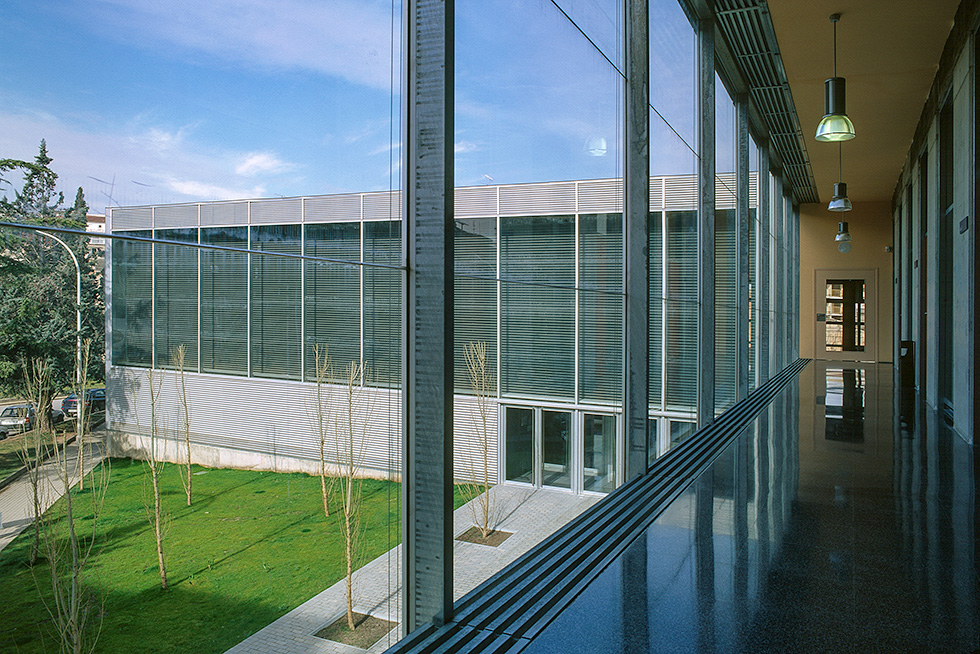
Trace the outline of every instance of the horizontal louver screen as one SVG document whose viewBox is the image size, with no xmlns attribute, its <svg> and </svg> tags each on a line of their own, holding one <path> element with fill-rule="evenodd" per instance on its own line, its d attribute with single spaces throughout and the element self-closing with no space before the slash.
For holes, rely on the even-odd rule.
<svg viewBox="0 0 980 654">
<path fill-rule="evenodd" d="M 455 323 L 454 384 L 457 393 L 470 393 L 476 390 L 467 366 L 465 348 L 467 344 L 484 344 L 486 353 L 486 363 L 488 370 L 495 371 L 497 358 L 497 331 L 496 327 L 497 311 L 496 252 L 497 243 L 496 218 L 478 218 L 456 219 L 455 224 L 454 246 L 455 252 L 454 306 Z M 496 379 L 490 379 L 492 387 L 484 390 L 496 396 Z"/>
<path fill-rule="evenodd" d="M 667 303 L 665 324 L 666 328 L 666 400 L 668 409 L 692 411 L 696 409 L 698 333 L 698 268 L 697 211 L 667 212 Z"/>
<path fill-rule="evenodd" d="M 118 239 L 109 244 L 112 269 L 111 288 L 112 364 L 117 365 L 152 366 L 152 263 L 152 244 Z M 126 235 L 149 238 L 153 233 L 148 230 L 125 232 Z"/>
<path fill-rule="evenodd" d="M 347 363 L 360 361 L 360 274 L 360 222 L 305 225 L 305 255 L 355 262 L 349 265 L 319 261 L 306 260 L 304 281 L 305 317 L 305 355 L 304 374 L 307 381 L 316 381 L 316 360 L 313 347 L 318 344 L 333 365 L 331 380 L 340 380 Z"/>
<path fill-rule="evenodd" d="M 486 187 L 479 187 L 457 188 L 454 194 L 454 213 L 457 218 L 477 217 L 482 216 L 486 217 L 497 216 L 497 187 L 493 186 Z"/>
<path fill-rule="evenodd" d="M 223 250 L 201 249 L 200 368 L 202 372 L 238 375 L 246 375 L 248 371 L 248 254 Z M 201 230 L 201 243 L 211 245 L 246 250 L 248 246 L 248 227 L 207 227 Z"/>
<path fill-rule="evenodd" d="M 719 413 L 735 404 L 737 359 L 737 310 L 736 303 L 738 284 L 738 259 L 736 247 L 736 211 L 732 210 L 715 210 L 715 414 Z"/>
<path fill-rule="evenodd" d="M 302 200 L 298 198 L 286 198 L 275 200 L 256 200 L 250 202 L 250 224 L 299 223 L 302 219 Z"/>
<path fill-rule="evenodd" d="M 346 194 L 309 198 L 304 199 L 304 222 L 310 223 L 315 222 L 355 221 L 360 219 L 361 205 L 361 194 Z"/>
<path fill-rule="evenodd" d="M 271 377 L 285 379 L 299 379 L 301 375 L 300 363 L 301 303 L 300 285 L 301 267 L 299 259 L 251 254 L 251 306 L 250 329 L 251 375 L 259 377 Z M 251 226 L 251 250 L 284 253 L 297 255 L 301 253 L 300 225 Z"/>
<path fill-rule="evenodd" d="M 566 213 L 571 214 L 576 211 L 576 185 L 573 181 L 565 183 L 537 184 L 506 186 L 500 187 L 500 216 L 518 216 L 562 214 Z"/>
<path fill-rule="evenodd" d="M 501 393 L 562 398 L 568 399 L 574 397 L 575 291 L 575 267 L 574 218 L 570 216 L 501 218 L 500 252 L 501 264 Z"/>
<path fill-rule="evenodd" d="M 623 286 L 623 223 L 621 214 L 600 214 L 579 216 L 579 351 L 579 399 L 584 402 L 621 403 L 623 355 Z"/>
<path fill-rule="evenodd" d="M 372 383 L 388 387 L 400 386 L 401 379 L 401 270 L 365 267 L 363 272 L 364 332 L 364 362 L 368 366 Z M 364 223 L 364 262 L 369 263 L 380 263 L 395 266 L 401 265 L 401 222 L 393 221 Z"/>
<path fill-rule="evenodd" d="M 662 230 L 663 216 L 661 212 L 650 213 L 648 229 L 649 275 L 649 404 L 650 408 L 659 410 L 663 408 L 662 390 L 663 358 L 663 320 L 665 295 L 663 285 L 663 234 Z"/>
<path fill-rule="evenodd" d="M 197 372 L 198 320 L 198 250 L 195 246 L 198 241 L 198 228 L 182 229 L 156 230 L 155 237 L 160 240 L 173 241 L 190 244 L 188 246 L 155 244 L 154 274 L 155 350 L 155 366 L 161 368 L 172 367 L 176 347 L 184 345 L 184 370 Z"/>
<path fill-rule="evenodd" d="M 115 231 L 124 230 L 150 229 L 153 225 L 153 209 L 150 207 L 139 207 L 135 208 L 120 208 L 110 209 L 111 230 Z"/>
</svg>

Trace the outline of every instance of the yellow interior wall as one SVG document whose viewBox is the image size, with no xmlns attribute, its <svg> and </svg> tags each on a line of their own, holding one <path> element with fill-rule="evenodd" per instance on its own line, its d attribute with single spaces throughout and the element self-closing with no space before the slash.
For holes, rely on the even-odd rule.
<svg viewBox="0 0 980 654">
<path fill-rule="evenodd" d="M 852 211 L 844 213 L 829 212 L 824 204 L 803 204 L 800 208 L 800 357 L 814 358 L 816 317 L 814 307 L 815 297 L 814 278 L 817 269 L 877 269 L 877 338 L 875 360 L 879 362 L 891 362 L 893 357 L 893 252 L 886 252 L 886 246 L 892 246 L 893 232 L 891 206 L 885 202 L 854 203 Z M 834 238 L 838 231 L 838 223 L 846 219 L 852 239 L 852 250 L 845 254 L 838 252 Z"/>
</svg>

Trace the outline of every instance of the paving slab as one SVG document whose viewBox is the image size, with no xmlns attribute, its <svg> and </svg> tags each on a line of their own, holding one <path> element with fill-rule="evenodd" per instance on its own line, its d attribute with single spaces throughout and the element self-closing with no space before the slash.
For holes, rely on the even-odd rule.
<svg viewBox="0 0 980 654">
<path fill-rule="evenodd" d="M 602 498 L 594 495 L 576 495 L 566 492 L 510 486 L 497 486 L 492 490 L 496 528 L 514 534 L 496 547 L 456 540 L 454 547 L 454 599 L 459 599 L 583 511 Z M 365 650 L 318 638 L 313 634 L 345 614 L 346 608 L 344 584 L 341 580 L 229 650 L 226 654 L 362 654 Z M 354 573 L 354 611 L 397 622 L 400 617 L 401 546 L 396 547 L 365 565 Z M 474 525 L 473 500 L 454 512 L 454 534 L 458 536 Z M 382 652 L 399 640 L 400 625 L 368 650 L 372 653 Z"/>
</svg>

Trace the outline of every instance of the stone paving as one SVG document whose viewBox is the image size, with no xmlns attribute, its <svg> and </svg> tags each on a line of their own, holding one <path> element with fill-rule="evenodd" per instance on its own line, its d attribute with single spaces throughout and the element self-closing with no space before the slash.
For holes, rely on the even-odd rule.
<svg viewBox="0 0 980 654">
<path fill-rule="evenodd" d="M 497 485 L 493 490 L 497 528 L 514 534 L 497 547 L 457 541 L 454 547 L 454 596 L 457 600 L 600 499 L 596 496 L 579 496 L 564 492 Z M 226 654 L 361 654 L 364 650 L 319 638 L 313 634 L 342 616 L 346 610 L 344 584 L 341 580 L 229 650 Z M 354 574 L 354 611 L 397 622 L 400 613 L 400 545 L 364 566 Z M 457 537 L 474 524 L 472 511 L 467 504 L 454 512 L 454 533 Z M 382 652 L 398 640 L 400 627 L 396 627 L 392 632 L 369 649 L 373 653 Z"/>
<path fill-rule="evenodd" d="M 4 548 L 29 526 L 33 523 L 34 518 L 32 485 L 26 473 L 10 485 L 0 491 L 0 551 Z M 42 513 L 64 494 L 64 484 L 57 473 L 55 465 L 50 460 L 41 466 L 39 481 L 41 508 Z M 85 475 L 104 458 L 104 430 L 93 433 L 85 439 Z M 74 462 L 78 455 L 78 446 L 73 442 L 65 450 L 69 463 L 69 468 L 74 468 Z M 71 481 L 72 486 L 78 479 L 74 476 Z"/>
</svg>

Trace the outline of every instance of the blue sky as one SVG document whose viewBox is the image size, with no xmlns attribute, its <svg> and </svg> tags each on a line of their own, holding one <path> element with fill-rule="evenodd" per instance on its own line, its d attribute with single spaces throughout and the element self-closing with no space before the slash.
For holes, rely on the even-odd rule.
<svg viewBox="0 0 980 654">
<path fill-rule="evenodd" d="M 393 39 L 391 2 L 329 0 L 205 0 L 194 3 L 159 0 L 8 0 L 4 3 L 0 79 L 0 156 L 31 159 L 44 137 L 68 202 L 81 185 L 94 211 L 110 203 L 124 205 L 252 197 L 271 197 L 385 189 L 399 186 L 398 41 Z M 621 81 L 618 73 L 549 1 L 494 1 L 456 3 L 456 184 L 461 185 L 605 177 L 620 175 Z M 653 53 L 654 102 L 674 128 L 654 124 L 656 172 L 688 172 L 693 155 L 674 131 L 693 144 L 693 39 L 677 41 L 689 28 L 672 0 L 652 7 L 654 37 L 674 43 Z M 559 4 L 619 67 L 618 1 L 565 0 Z"/>
</svg>

